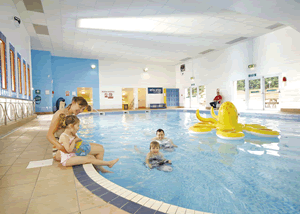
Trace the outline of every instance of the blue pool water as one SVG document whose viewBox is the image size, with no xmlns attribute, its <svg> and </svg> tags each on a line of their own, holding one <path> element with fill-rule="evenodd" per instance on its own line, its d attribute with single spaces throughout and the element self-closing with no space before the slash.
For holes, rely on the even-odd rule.
<svg viewBox="0 0 300 214">
<path fill-rule="evenodd" d="M 266 139 L 247 134 L 244 140 L 236 141 L 228 141 L 219 139 L 214 132 L 204 135 L 190 134 L 187 129 L 198 121 L 194 113 L 170 111 L 162 112 L 152 112 L 148 114 L 113 114 L 104 116 L 92 115 L 80 117 L 81 121 L 80 137 L 86 141 L 102 144 L 105 149 L 105 160 L 120 158 L 119 162 L 112 168 L 113 174 L 102 174 L 106 178 L 119 185 L 132 191 L 156 200 L 182 207 L 206 212 L 219 213 L 299 213 L 300 207 L 300 129 L 300 121 L 247 117 L 239 117 L 239 123 L 255 123 L 265 125 L 269 128 L 282 132 L 280 139 Z M 175 152 L 170 153 L 162 151 L 166 158 L 172 160 L 173 172 L 163 172 L 155 169 L 149 170 L 143 165 L 146 155 L 149 151 L 149 146 L 151 138 L 155 137 L 155 131 L 159 128 L 165 129 L 166 137 L 171 138 L 178 147 Z M 137 153 L 134 149 L 134 144 L 141 150 L 142 154 Z"/>
</svg>

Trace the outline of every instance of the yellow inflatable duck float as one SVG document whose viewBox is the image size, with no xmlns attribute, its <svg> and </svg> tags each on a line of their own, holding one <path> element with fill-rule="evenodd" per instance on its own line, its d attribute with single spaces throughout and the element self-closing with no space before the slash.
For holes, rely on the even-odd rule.
<svg viewBox="0 0 300 214">
<path fill-rule="evenodd" d="M 264 126 L 256 124 L 242 124 L 238 123 L 238 113 L 236 108 L 232 102 L 227 101 L 222 104 L 219 110 L 218 117 L 214 112 L 213 108 L 211 108 L 211 114 L 213 118 L 205 118 L 201 117 L 198 109 L 196 112 L 196 117 L 202 122 L 198 123 L 188 129 L 192 132 L 201 133 L 205 134 L 215 129 L 217 130 L 216 135 L 220 138 L 225 139 L 236 140 L 243 139 L 245 135 L 244 135 L 243 131 L 248 132 L 255 135 L 263 137 L 279 137 L 279 132 L 271 130 Z"/>
</svg>

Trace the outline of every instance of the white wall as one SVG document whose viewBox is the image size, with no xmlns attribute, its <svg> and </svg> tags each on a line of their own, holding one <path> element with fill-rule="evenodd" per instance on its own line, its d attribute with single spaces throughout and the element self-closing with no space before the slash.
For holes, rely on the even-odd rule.
<svg viewBox="0 0 300 214">
<path fill-rule="evenodd" d="M 180 72 L 180 64 L 175 66 L 176 76 L 176 87 L 180 89 L 181 94 L 183 89 L 191 86 L 190 76 L 194 76 L 196 85 L 206 85 L 207 107 L 209 103 L 215 97 L 217 88 L 219 88 L 224 101 L 233 101 L 233 80 L 248 79 L 248 74 L 255 73 L 262 76 L 273 74 L 280 74 L 287 77 L 287 85 L 281 89 L 280 108 L 300 108 L 300 33 L 290 27 L 287 27 L 262 36 L 230 47 L 224 50 L 217 51 L 201 58 L 197 58 L 184 63 L 186 67 L 183 77 Z M 249 70 L 247 66 L 253 63 L 258 66 L 254 70 Z M 180 105 L 184 106 L 184 97 L 180 96 Z"/>
<path fill-rule="evenodd" d="M 9 42 L 13 45 L 15 49 L 15 66 L 17 66 L 17 53 L 21 54 L 22 60 L 21 58 L 23 64 L 23 58 L 26 62 L 26 64 L 29 64 L 31 73 L 32 72 L 31 63 L 31 54 L 30 37 L 21 19 L 21 24 L 19 28 L 16 27 L 13 20 L 13 17 L 16 16 L 20 18 L 20 16 L 17 10 L 13 1 L 11 0 L 1 0 L 0 13 L 0 30 L 6 38 L 6 43 L 7 65 L 8 87 L 11 88 L 11 74 L 10 61 Z M 9 92 L 4 92 L 2 95 L 10 96 L 10 94 L 3 94 Z M 30 81 L 32 85 L 32 73 L 30 74 L 31 79 Z M 18 82 L 16 78 L 16 86 L 18 89 Z M 23 65 L 22 68 L 23 71 Z M 17 73 L 17 68 L 16 71 Z M 24 87 L 24 83 L 23 86 Z"/>
<path fill-rule="evenodd" d="M 255 51 L 254 60 L 257 65 L 256 73 L 260 75 L 281 74 L 287 78 L 287 82 L 286 86 L 282 88 L 280 96 L 280 108 L 289 108 L 300 109 L 300 39 L 299 41 L 300 36 L 299 32 L 290 27 L 287 27 L 271 33 L 257 38 L 254 41 L 254 53 Z"/>
<path fill-rule="evenodd" d="M 176 84 L 176 77 L 173 66 L 166 66 L 145 64 L 135 63 L 113 62 L 104 62 L 99 59 L 99 74 L 100 94 L 102 90 L 103 91 L 111 90 L 115 91 L 116 98 L 113 100 L 108 100 L 101 97 L 104 95 L 100 95 L 100 102 L 100 109 L 113 109 L 111 108 L 122 109 L 122 88 L 134 88 L 135 90 L 136 97 L 135 101 L 137 101 L 137 89 L 140 88 L 156 87 L 169 88 L 175 88 Z M 147 90 L 146 91 L 146 107 L 150 107 L 150 103 L 163 103 L 163 94 L 159 95 L 148 95 Z M 142 79 L 141 75 L 146 67 L 148 68 L 149 79 L 145 80 Z M 138 102 L 135 102 L 135 108 L 139 107 L 138 106 Z"/>
<path fill-rule="evenodd" d="M 185 64 L 186 68 L 184 75 L 181 75 L 180 68 L 180 64 L 175 66 L 176 74 L 176 87 L 181 89 L 182 93 L 183 89 L 191 86 L 191 82 L 190 77 L 195 76 L 195 85 L 206 85 L 206 90 L 207 106 L 209 106 L 209 102 L 216 96 L 216 89 L 219 88 L 224 101 L 229 101 L 233 99 L 233 88 L 232 81 L 234 80 L 245 79 L 248 74 L 247 71 L 247 67 L 249 64 L 249 47 L 252 46 L 250 42 L 244 42 L 228 48 L 224 50 L 218 51 L 209 54 L 205 57 L 193 59 L 189 61 L 181 64 Z M 184 107 L 184 96 L 180 96 L 180 105 Z"/>
</svg>

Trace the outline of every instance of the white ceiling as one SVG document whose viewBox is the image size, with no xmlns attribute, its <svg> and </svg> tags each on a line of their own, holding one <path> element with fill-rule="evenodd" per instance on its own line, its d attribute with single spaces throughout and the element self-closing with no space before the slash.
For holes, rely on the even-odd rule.
<svg viewBox="0 0 300 214">
<path fill-rule="evenodd" d="M 300 0 L 179 0 L 41 0 L 44 13 L 27 11 L 23 0 L 12 0 L 31 38 L 31 49 L 50 51 L 55 56 L 59 56 L 96 59 L 112 61 L 128 61 L 157 64 L 174 65 L 179 63 L 182 59 L 190 57 L 200 57 L 199 53 L 208 49 L 220 50 L 231 46 L 226 42 L 242 37 L 254 38 L 278 29 L 282 27 L 271 30 L 265 28 L 277 23 L 293 27 L 300 32 Z M 77 28 L 76 21 L 81 18 L 102 18 L 124 17 L 140 17 L 155 21 L 156 25 L 151 32 L 86 29 Z M 48 27 L 49 35 L 36 34 L 33 24 L 45 25 Z"/>
</svg>

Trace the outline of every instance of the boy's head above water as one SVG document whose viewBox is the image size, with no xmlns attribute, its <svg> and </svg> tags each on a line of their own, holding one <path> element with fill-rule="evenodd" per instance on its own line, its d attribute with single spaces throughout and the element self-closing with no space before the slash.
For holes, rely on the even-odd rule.
<svg viewBox="0 0 300 214">
<path fill-rule="evenodd" d="M 158 142 L 156 141 L 152 141 L 150 144 L 150 152 L 155 154 L 159 152 L 160 148 L 160 146 Z"/>
<path fill-rule="evenodd" d="M 162 140 L 164 138 L 165 134 L 163 130 L 162 129 L 158 129 L 156 132 L 156 137 L 160 140 Z"/>
</svg>

